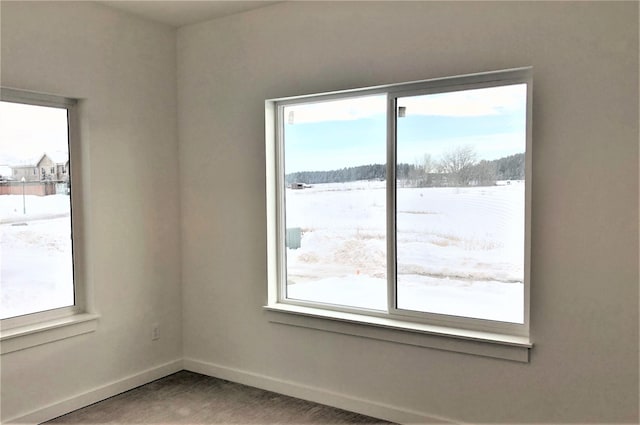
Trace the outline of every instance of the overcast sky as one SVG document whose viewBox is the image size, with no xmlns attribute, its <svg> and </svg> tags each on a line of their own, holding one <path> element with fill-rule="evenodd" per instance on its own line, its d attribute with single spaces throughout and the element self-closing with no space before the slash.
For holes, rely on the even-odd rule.
<svg viewBox="0 0 640 425">
<path fill-rule="evenodd" d="M 17 161 L 21 162 L 39 157 L 46 152 L 68 152 L 67 119 L 67 109 L 29 105 L 7 102 L 0 102 L 0 165 L 8 165 Z"/>
<path fill-rule="evenodd" d="M 397 158 L 399 163 L 414 163 L 428 153 L 435 161 L 445 152 L 457 146 L 473 145 L 479 158 L 490 160 L 524 152 L 526 140 L 526 84 L 505 86 L 399 98 L 397 106 L 405 108 L 406 115 L 398 120 Z M 285 108 L 285 172 L 328 170 L 361 165 L 386 163 L 386 98 L 383 94 L 349 99 L 289 106 Z"/>
</svg>

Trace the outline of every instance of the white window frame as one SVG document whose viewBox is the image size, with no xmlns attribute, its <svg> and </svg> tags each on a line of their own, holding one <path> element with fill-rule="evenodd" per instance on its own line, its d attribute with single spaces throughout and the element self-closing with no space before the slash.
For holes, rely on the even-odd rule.
<svg viewBox="0 0 640 425">
<path fill-rule="evenodd" d="M 529 336 L 530 302 L 531 169 L 532 145 L 532 67 L 520 68 L 413 82 L 320 94 L 265 100 L 267 220 L 268 299 L 265 308 L 274 322 L 289 324 L 400 342 L 407 338 L 397 337 L 403 333 L 420 334 L 515 347 L 515 355 L 489 354 L 479 354 L 528 362 L 528 351 L 532 346 Z M 524 323 L 520 324 L 410 311 L 397 309 L 394 304 L 396 285 L 396 222 L 396 190 L 395 125 L 397 113 L 396 100 L 400 97 L 509 85 L 522 83 L 527 84 L 525 175 L 525 236 L 524 281 Z M 286 275 L 285 252 L 284 169 L 283 110 L 285 106 L 371 95 L 387 94 L 387 247 L 388 311 L 384 312 L 289 299 L 285 297 Z M 371 328 L 384 328 L 387 336 L 371 336 Z M 446 348 L 454 351 L 475 352 L 468 347 Z M 388 329 L 396 330 L 392 339 L 388 337 Z M 409 343 L 413 345 L 435 346 L 429 343 Z M 344 331 L 345 323 L 350 323 L 350 331 Z M 328 323 L 339 321 L 339 325 Z"/>
<path fill-rule="evenodd" d="M 0 101 L 29 105 L 59 108 L 67 111 L 69 157 L 69 168 L 68 173 L 71 184 L 70 201 L 71 205 L 72 251 L 74 298 L 74 305 L 7 318 L 0 321 L 0 329 L 1 355 L 7 353 L 93 331 L 97 328 L 98 315 L 88 312 L 85 269 L 80 248 L 83 242 L 81 220 L 83 215 L 81 197 L 80 134 L 78 100 L 66 97 L 2 87 L 0 93 Z"/>
</svg>

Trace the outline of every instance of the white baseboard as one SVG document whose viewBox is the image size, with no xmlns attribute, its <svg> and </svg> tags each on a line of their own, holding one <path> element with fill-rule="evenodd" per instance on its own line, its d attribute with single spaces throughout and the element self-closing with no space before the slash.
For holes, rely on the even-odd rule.
<svg viewBox="0 0 640 425">
<path fill-rule="evenodd" d="M 192 359 L 184 358 L 183 363 L 184 369 L 190 371 L 286 395 L 342 409 L 401 424 L 457 424 L 453 420 L 363 399 L 314 387 L 250 372 Z"/>
<path fill-rule="evenodd" d="M 363 399 L 314 387 L 246 371 L 192 359 L 182 359 L 173 361 L 141 372 L 93 389 L 61 401 L 5 421 L 4 424 L 38 424 L 153 381 L 181 370 L 187 370 L 294 397 L 311 401 L 402 424 L 457 424 L 453 420 L 386 404 Z"/>
<path fill-rule="evenodd" d="M 90 390 L 67 399 L 57 402 L 4 422 L 7 424 L 38 424 L 52 419 L 78 409 L 121 393 L 179 371 L 183 369 L 183 361 L 179 359 L 141 372 Z"/>
</svg>

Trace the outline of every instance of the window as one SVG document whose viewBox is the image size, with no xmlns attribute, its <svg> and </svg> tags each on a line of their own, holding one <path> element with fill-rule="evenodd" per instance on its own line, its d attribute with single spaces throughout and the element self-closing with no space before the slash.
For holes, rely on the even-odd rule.
<svg viewBox="0 0 640 425">
<path fill-rule="evenodd" d="M 420 323 L 528 337 L 529 321 L 529 238 L 531 131 L 531 68 L 486 73 L 308 96 L 266 101 L 270 305 L 311 307 L 318 316 L 334 311 L 407 323 Z"/>
<path fill-rule="evenodd" d="M 0 195 L 0 215 L 2 261 L 0 265 L 0 274 L 2 285 L 0 309 L 3 329 L 53 318 L 63 317 L 82 311 L 83 305 L 82 288 L 74 277 L 74 248 L 72 194 L 51 183 L 23 177 L 2 184 Z M 75 145 L 73 120 L 76 102 L 70 99 L 6 89 L 2 89 L 2 98 L 0 103 L 2 122 L 0 138 L 0 162 L 14 168 L 23 167 L 23 175 L 28 175 L 26 166 L 32 167 L 47 153 L 62 157 L 66 163 L 71 158 L 70 151 Z M 46 168 L 40 167 L 44 177 Z"/>
</svg>

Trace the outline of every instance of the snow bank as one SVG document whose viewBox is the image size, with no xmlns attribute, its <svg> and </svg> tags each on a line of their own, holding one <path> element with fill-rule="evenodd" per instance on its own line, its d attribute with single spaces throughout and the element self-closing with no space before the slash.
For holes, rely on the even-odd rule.
<svg viewBox="0 0 640 425">
<path fill-rule="evenodd" d="M 25 196 L 27 214 L 23 214 L 22 205 L 22 195 L 1 195 L 0 200 L 0 318 L 12 317 L 74 304 L 73 274 L 71 232 L 69 195 L 53 195 L 44 197 L 32 196 Z M 62 218 L 50 218 L 61 216 L 67 216 Z"/>
<path fill-rule="evenodd" d="M 23 208 L 23 195 L 0 195 L 0 223 L 7 222 L 15 222 L 15 219 L 23 219 L 26 221 L 56 216 L 68 215 L 70 212 L 70 195 L 57 194 L 55 195 L 44 196 L 26 195 L 24 198 L 24 211 Z"/>
</svg>

